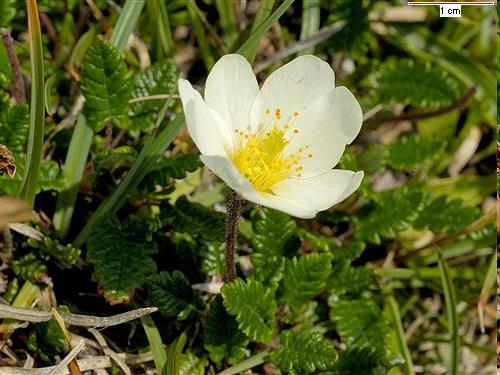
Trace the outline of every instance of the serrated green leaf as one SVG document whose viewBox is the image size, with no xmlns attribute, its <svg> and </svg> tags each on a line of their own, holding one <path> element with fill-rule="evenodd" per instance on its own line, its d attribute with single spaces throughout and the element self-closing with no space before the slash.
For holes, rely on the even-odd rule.
<svg viewBox="0 0 500 375">
<path fill-rule="evenodd" d="M 387 153 L 385 159 L 385 163 L 396 170 L 401 170 L 419 165 L 436 159 L 442 152 L 444 144 L 440 139 L 421 138 L 418 136 L 411 136 L 409 137 L 401 137 L 395 142 L 387 146 Z"/>
<path fill-rule="evenodd" d="M 286 242 L 290 239 L 296 231 L 297 227 L 295 221 L 292 220 L 289 215 L 279 211 L 266 208 L 256 211 L 254 218 L 254 231 L 251 240 L 253 246 L 256 251 L 269 256 L 274 255 L 283 255 Z"/>
<path fill-rule="evenodd" d="M 140 186 L 150 191 L 154 189 L 158 186 L 164 186 L 168 184 L 170 179 L 181 179 L 185 178 L 188 172 L 193 172 L 202 166 L 199 156 L 195 154 L 181 154 L 168 158 L 164 158 L 156 164 L 154 169 L 146 176 Z"/>
<path fill-rule="evenodd" d="M 331 272 L 332 268 L 331 262 L 333 257 L 328 253 L 312 253 L 301 256 L 298 260 L 296 257 L 287 261 L 283 281 L 283 291 L 280 299 L 296 306 L 301 304 L 311 298 L 323 292 L 326 286 L 326 282 Z"/>
<path fill-rule="evenodd" d="M 146 277 L 156 272 L 156 265 L 151 256 L 157 252 L 157 243 L 146 241 L 146 235 L 147 229 L 145 223 L 135 216 L 130 216 L 120 225 L 116 225 L 106 218 L 96 225 L 87 243 L 87 260 L 95 266 L 94 275 L 105 298 L 112 304 L 128 302 L 136 289 L 142 285 Z"/>
<path fill-rule="evenodd" d="M 385 354 L 387 350 L 387 344 L 390 332 L 388 323 L 384 317 L 382 312 L 373 300 L 363 299 L 351 300 L 332 301 L 329 315 L 331 321 L 336 322 L 336 329 L 347 345 L 348 349 L 359 348 L 369 348 Z"/>
<path fill-rule="evenodd" d="M 375 76 L 376 86 L 376 95 L 381 101 L 391 103 L 401 103 L 422 108 L 434 108 L 443 107 L 451 104 L 460 94 L 460 84 L 456 79 L 441 68 L 428 62 L 417 61 L 404 58 L 406 59 L 390 59 L 381 66 Z"/>
<path fill-rule="evenodd" d="M 160 311 L 164 316 L 173 318 L 178 317 L 181 311 L 184 318 L 194 309 L 199 306 L 201 302 L 194 292 L 189 281 L 181 271 L 175 271 L 171 273 L 164 271 L 149 277 L 146 281 L 146 286 L 148 294 L 153 304 L 158 307 Z"/>
<path fill-rule="evenodd" d="M 264 284 L 265 286 L 275 290 L 278 288 L 279 284 L 282 279 L 284 275 L 285 266 L 286 262 L 286 258 L 282 256 L 277 255 L 270 256 L 266 256 L 260 253 L 252 253 L 251 258 L 252 262 L 255 268 L 255 272 L 252 274 L 252 278 Z"/>
<path fill-rule="evenodd" d="M 228 313 L 235 316 L 238 323 L 239 329 L 256 342 L 264 343 L 268 343 L 272 338 L 275 327 L 275 315 L 277 307 L 273 291 L 267 288 L 261 283 L 252 279 L 245 282 L 241 279 L 237 279 L 230 283 L 226 283 L 221 289 L 221 293 Z"/>
<path fill-rule="evenodd" d="M 224 214 L 212 211 L 198 203 L 190 203 L 184 195 L 176 201 L 175 206 L 169 206 L 163 210 L 162 221 L 172 225 L 173 230 L 183 233 L 188 233 L 191 235 L 198 235 L 207 240 L 222 239 L 224 231 Z"/>
<path fill-rule="evenodd" d="M 333 375 L 385 375 L 387 372 L 386 362 L 384 358 L 380 353 L 370 348 L 365 348 L 359 349 L 355 348 L 344 352 L 340 352 L 338 360 L 333 370 Z"/>
<path fill-rule="evenodd" d="M 0 110 L 0 144 L 4 144 L 13 152 L 23 152 L 23 147 L 27 142 L 29 126 L 29 110 L 27 104 L 17 104 L 12 106 L 6 106 Z"/>
<path fill-rule="evenodd" d="M 216 363 L 220 364 L 224 358 L 228 358 L 229 364 L 235 364 L 241 361 L 244 357 L 246 353 L 246 347 L 248 344 L 248 339 L 238 328 L 238 324 L 234 316 L 228 314 L 223 304 L 222 298 L 219 294 L 211 303 L 206 322 L 204 340 L 204 347 L 209 353 L 211 359 Z"/>
<path fill-rule="evenodd" d="M 331 287 L 330 292 L 336 295 L 349 294 L 359 294 L 369 289 L 371 282 L 372 271 L 366 267 L 355 267 L 349 266 L 340 270 L 334 269 L 333 276 L 331 279 Z"/>
<path fill-rule="evenodd" d="M 452 199 L 444 195 L 436 198 L 431 198 L 427 200 L 425 205 L 419 215 L 414 224 L 414 228 L 427 228 L 434 232 L 457 232 L 463 229 L 480 217 L 481 211 L 477 208 L 466 204 L 463 200 L 457 199 Z"/>
<path fill-rule="evenodd" d="M 356 226 L 356 231 L 355 238 L 376 244 L 380 244 L 383 237 L 388 239 L 396 237 L 397 233 L 405 229 L 413 223 L 422 207 L 424 202 L 424 196 L 422 192 L 418 187 L 404 187 L 382 192 L 375 195 L 376 199 L 376 203 L 368 213 L 357 218 L 359 221 Z"/>
<path fill-rule="evenodd" d="M 157 62 L 143 71 L 136 74 L 135 79 L 135 87 L 131 94 L 133 99 L 155 95 L 164 95 L 169 93 L 176 84 L 178 75 L 177 68 L 173 61 L 169 60 L 164 60 Z M 129 114 L 132 122 L 131 129 L 135 130 L 146 131 L 150 130 L 155 124 L 164 103 L 159 100 L 144 101 L 131 103 L 129 109 Z"/>
<path fill-rule="evenodd" d="M 133 87 L 133 83 L 129 74 L 127 68 L 118 51 L 112 44 L 99 37 L 89 48 L 86 53 L 82 63 L 81 76 L 82 83 L 81 88 L 86 100 L 85 110 L 88 124 L 94 131 L 98 132 L 104 128 L 110 122 L 121 128 L 127 128 L 128 116 L 128 103 Z"/>
<path fill-rule="evenodd" d="M 337 359 L 338 355 L 334 348 L 333 344 L 323 337 L 323 335 L 311 329 L 307 329 L 298 332 L 290 330 L 283 331 L 280 336 L 280 347 L 273 352 L 271 356 L 272 361 L 283 371 L 288 372 L 293 372 L 298 374 L 315 373 L 332 369 Z"/>
</svg>

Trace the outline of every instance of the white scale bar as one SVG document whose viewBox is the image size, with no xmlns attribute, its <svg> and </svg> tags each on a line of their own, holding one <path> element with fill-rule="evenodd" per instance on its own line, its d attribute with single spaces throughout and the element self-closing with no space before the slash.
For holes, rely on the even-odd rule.
<svg viewBox="0 0 500 375">
<path fill-rule="evenodd" d="M 495 5 L 495 1 L 458 1 L 454 2 L 448 1 L 440 2 L 418 1 L 408 1 L 408 6 L 424 6 L 435 5 L 440 7 L 440 17 L 455 18 L 461 17 L 461 6 L 471 6 L 475 5 L 478 6 L 482 6 Z"/>
</svg>

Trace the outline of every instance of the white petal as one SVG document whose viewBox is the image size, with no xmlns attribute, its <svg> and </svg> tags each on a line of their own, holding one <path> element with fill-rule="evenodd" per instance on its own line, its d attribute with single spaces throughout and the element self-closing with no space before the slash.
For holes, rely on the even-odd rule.
<svg viewBox="0 0 500 375">
<path fill-rule="evenodd" d="M 291 200 L 310 208 L 311 210 L 320 211 L 327 209 L 336 204 L 341 202 L 354 192 L 359 186 L 364 175 L 363 171 L 354 172 L 347 170 L 332 170 L 314 177 L 306 178 L 290 178 L 273 185 L 272 190 L 275 195 L 285 199 Z"/>
<path fill-rule="evenodd" d="M 272 195 L 273 194 L 259 192 L 254 189 L 248 180 L 239 173 L 237 169 L 231 161 L 225 157 L 201 155 L 200 158 L 205 165 L 216 175 L 220 178 L 230 187 L 246 199 L 253 202 L 264 206 L 282 211 L 294 216 L 302 218 L 311 218 L 315 216 L 316 211 L 296 201 Z"/>
<path fill-rule="evenodd" d="M 250 122 L 250 109 L 258 94 L 259 88 L 256 78 L 249 63 L 243 56 L 235 54 L 230 54 L 222 57 L 215 65 L 208 76 L 205 88 L 205 100 L 208 106 L 209 106 L 220 114 L 230 128 L 231 133 L 238 128 L 248 131 Z"/>
<path fill-rule="evenodd" d="M 179 92 L 185 114 L 187 127 L 192 139 L 202 154 L 213 155 L 226 155 L 233 149 L 232 136 L 229 132 L 228 127 L 220 116 L 212 109 L 206 105 L 201 96 L 191 85 L 187 80 L 180 79 L 178 84 Z"/>
<path fill-rule="evenodd" d="M 293 137 L 287 149 L 287 153 L 294 153 L 301 147 L 310 146 L 303 152 L 304 159 L 300 162 L 303 167 L 302 177 L 310 177 L 323 173 L 333 168 L 338 162 L 344 151 L 346 145 L 351 143 L 360 131 L 363 119 L 361 107 L 351 92 L 346 87 L 337 87 L 331 93 L 318 98 L 300 115 L 291 124 L 291 128 L 296 128 L 300 131 Z"/>
<path fill-rule="evenodd" d="M 280 109 L 282 117 L 282 123 L 285 124 L 292 114 L 303 110 L 315 99 L 326 94 L 334 89 L 335 85 L 335 78 L 334 73 L 329 64 L 314 56 L 306 55 L 297 58 L 278 69 L 269 76 L 264 83 L 260 92 L 252 108 L 251 115 L 252 126 L 257 127 L 260 123 L 265 122 L 265 112 L 268 108 L 271 112 L 270 117 L 275 113 L 276 108 Z"/>
</svg>

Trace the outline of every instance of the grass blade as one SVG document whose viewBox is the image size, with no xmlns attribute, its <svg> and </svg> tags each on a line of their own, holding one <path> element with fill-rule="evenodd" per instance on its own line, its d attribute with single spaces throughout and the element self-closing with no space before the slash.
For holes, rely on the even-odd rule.
<svg viewBox="0 0 500 375">
<path fill-rule="evenodd" d="M 254 50 L 257 46 L 260 40 L 264 33 L 268 31 L 274 22 L 278 20 L 286 11 L 290 7 L 294 0 L 285 0 L 265 21 L 260 24 L 247 40 L 247 41 L 235 52 L 244 56 L 248 59 L 250 63 L 253 62 L 253 58 L 251 59 L 252 54 Z"/>
<path fill-rule="evenodd" d="M 158 374 L 162 374 L 165 366 L 167 362 L 167 354 L 159 332 L 151 316 L 145 316 L 141 317 L 141 321 L 143 328 L 145 332 L 151 348 L 156 369 Z"/>
<path fill-rule="evenodd" d="M 149 18 L 156 24 L 157 32 L 152 34 L 153 41 L 151 45 L 155 47 L 153 51 L 157 61 L 163 55 L 167 57 L 171 57 L 173 52 L 173 42 L 167 10 L 164 1 L 150 1 L 146 3 Z"/>
<path fill-rule="evenodd" d="M 448 321 L 448 328 L 450 339 L 450 361 L 449 374 L 458 375 L 459 355 L 459 348 L 458 323 L 458 316 L 456 308 L 457 303 L 456 300 L 456 296 L 454 287 L 446 261 L 440 251 L 438 251 L 438 257 L 439 267 L 445 300 L 446 310 Z"/>
<path fill-rule="evenodd" d="M 396 337 L 399 349 L 399 350 L 405 361 L 404 366 L 406 375 L 414 375 L 415 373 L 411 356 L 411 354 L 407 345 L 405 334 L 401 321 L 401 316 L 397 302 L 393 295 L 386 296 L 385 302 L 388 307 L 389 315 L 396 332 Z"/>
<path fill-rule="evenodd" d="M 269 0 L 261 2 L 261 3 L 252 23 L 252 26 L 250 32 L 251 36 L 257 29 L 264 21 L 264 20 L 268 18 L 271 13 L 275 3 L 275 0 Z M 249 61 L 253 61 L 257 53 L 257 44 L 249 53 L 248 57 L 247 57 Z"/>
<path fill-rule="evenodd" d="M 26 4 L 28 19 L 29 42 L 30 46 L 31 79 L 30 123 L 27 154 L 22 184 L 20 190 L 19 197 L 25 200 L 29 205 L 33 206 L 36 191 L 39 172 L 42 155 L 44 131 L 44 117 L 45 113 L 44 102 L 44 81 L 43 58 L 42 40 L 37 5 L 35 0 L 26 0 Z"/>
<path fill-rule="evenodd" d="M 168 352 L 167 359 L 167 366 L 165 371 L 166 375 L 180 375 L 180 370 L 181 354 L 187 340 L 187 335 L 183 332 L 179 337 L 177 337 L 171 345 Z"/>
<path fill-rule="evenodd" d="M 217 10 L 219 14 L 220 23 L 223 30 L 225 43 L 230 50 L 232 46 L 235 41 L 236 41 L 238 36 L 237 33 L 236 20 L 233 9 L 231 1 L 223 0 L 216 0 L 215 3 Z"/>
<path fill-rule="evenodd" d="M 215 63 L 215 59 L 211 51 L 211 48 L 207 38 L 205 30 L 195 9 L 196 5 L 193 1 L 189 1 L 187 5 L 188 12 L 196 38 L 201 56 L 207 71 L 211 70 Z"/>
<path fill-rule="evenodd" d="M 80 182 L 82 178 L 85 165 L 90 148 L 94 132 L 87 124 L 84 115 L 80 114 L 78 118 L 76 126 L 71 139 L 69 148 L 66 156 L 64 172 L 66 174 L 65 188 L 59 195 L 57 200 L 56 211 L 54 217 L 54 223 L 56 230 L 64 237 L 67 233 L 69 229 Z M 125 5 L 119 17 L 111 37 L 111 41 L 120 51 L 124 50 L 127 41 L 135 26 L 144 5 L 144 0 L 139 0 L 135 1 L 129 0 Z M 81 48 L 86 50 L 90 44 L 90 40 L 86 38 L 82 43 Z"/>
<path fill-rule="evenodd" d="M 53 219 L 53 225 L 61 238 L 65 238 L 69 230 L 74 209 L 74 203 L 76 200 L 79 184 L 84 171 L 88 153 L 90 149 L 94 133 L 90 126 L 88 126 L 84 115 L 80 115 L 78 119 L 72 136 L 72 140 L 68 150 L 65 164 L 63 169 L 66 185 L 71 188 L 62 191 L 59 195 L 56 206 L 56 210 Z M 73 138 L 78 141 L 73 142 Z"/>
<path fill-rule="evenodd" d="M 309 37 L 318 33 L 320 25 L 320 0 L 303 0 L 302 25 L 301 24 L 300 40 L 306 39 Z M 299 55 L 305 55 L 314 53 L 314 47 L 311 47 L 300 52 Z"/>
<path fill-rule="evenodd" d="M 260 365 L 264 363 L 266 358 L 270 353 L 267 351 L 263 351 L 243 361 L 238 364 L 231 367 L 217 374 L 218 375 L 234 375 L 239 374 L 247 370 Z"/>
<path fill-rule="evenodd" d="M 144 0 L 136 0 L 132 1 L 128 0 L 125 4 L 111 36 L 110 41 L 119 51 L 123 51 L 125 48 L 129 37 L 135 27 L 136 24 L 141 13 L 145 3 Z"/>
</svg>

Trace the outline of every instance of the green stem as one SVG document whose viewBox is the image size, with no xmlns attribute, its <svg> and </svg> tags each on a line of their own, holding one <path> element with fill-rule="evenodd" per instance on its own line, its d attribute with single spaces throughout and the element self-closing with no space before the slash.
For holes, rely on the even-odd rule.
<svg viewBox="0 0 500 375">
<path fill-rule="evenodd" d="M 254 59 L 251 59 L 253 51 L 257 48 L 259 42 L 264 33 L 268 31 L 274 22 L 276 22 L 286 11 L 290 7 L 294 0 L 284 0 L 282 4 L 264 21 L 260 24 L 247 40 L 247 41 L 235 52 L 244 56 L 252 63 Z"/>
<path fill-rule="evenodd" d="M 173 53 L 173 42 L 167 10 L 164 1 L 149 1 L 146 3 L 149 19 L 155 23 L 157 32 L 152 35 L 153 40 L 152 45 L 155 45 L 154 54 L 156 60 L 160 59 L 162 55 L 169 57 L 171 57 Z"/>
<path fill-rule="evenodd" d="M 232 1 L 226 0 L 216 0 L 215 4 L 218 12 L 220 21 L 224 34 L 224 39 L 229 50 L 233 45 L 237 38 L 236 20 L 232 6 Z"/>
<path fill-rule="evenodd" d="M 320 0 L 303 0 L 302 24 L 301 27 L 300 40 L 303 40 L 317 33 L 318 33 L 320 25 Z M 300 52 L 299 55 L 314 54 L 314 47 L 311 47 Z"/>
<path fill-rule="evenodd" d="M 142 316 L 141 321 L 142 325 L 145 332 L 151 348 L 156 369 L 158 374 L 162 374 L 165 366 L 167 362 L 167 356 L 166 352 L 165 347 L 162 341 L 161 336 L 151 316 Z"/>
<path fill-rule="evenodd" d="M 215 63 L 215 59 L 211 51 L 210 45 L 206 36 L 206 32 L 199 18 L 195 8 L 196 6 L 193 1 L 188 1 L 187 8 L 188 12 L 197 41 L 199 47 L 199 51 L 204 64 L 207 71 L 211 70 Z"/>
<path fill-rule="evenodd" d="M 450 363 L 449 374 L 454 375 L 458 375 L 459 355 L 459 349 L 458 320 L 458 316 L 456 306 L 457 306 L 455 290 L 451 276 L 446 261 L 440 252 L 438 250 L 439 260 L 439 269 L 441 273 L 441 278 L 445 300 L 447 319 L 448 317 L 448 328 L 450 339 Z"/>
<path fill-rule="evenodd" d="M 44 129 L 44 81 L 42 41 L 39 18 L 36 1 L 34 0 L 26 0 L 27 13 L 28 17 L 28 24 L 30 51 L 31 75 L 31 92 L 30 115 L 30 123 L 27 154 L 26 159 L 22 184 L 19 194 L 19 197 L 25 200 L 31 206 L 33 206 L 37 188 L 37 184 L 42 156 Z"/>
<path fill-rule="evenodd" d="M 401 321 L 401 317 L 398 305 L 393 295 L 386 296 L 386 303 L 388 306 L 391 319 L 396 332 L 396 337 L 399 348 L 399 350 L 405 361 L 404 366 L 406 375 L 414 375 L 415 373 L 411 356 L 411 354 L 407 345 L 406 340 L 405 333 Z"/>
<path fill-rule="evenodd" d="M 243 361 L 238 364 L 227 369 L 217 374 L 218 375 L 235 375 L 247 370 L 265 363 L 265 358 L 269 355 L 269 351 L 263 351 Z"/>
<path fill-rule="evenodd" d="M 275 0 L 268 0 L 261 2 L 252 24 L 250 35 L 254 34 L 258 27 L 268 18 L 271 13 L 275 3 Z M 253 61 L 257 53 L 257 45 L 248 53 L 248 60 Z"/>
</svg>

